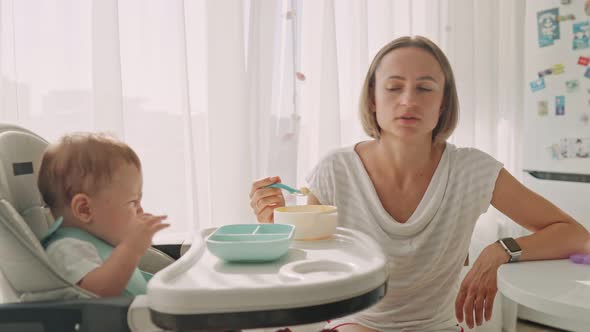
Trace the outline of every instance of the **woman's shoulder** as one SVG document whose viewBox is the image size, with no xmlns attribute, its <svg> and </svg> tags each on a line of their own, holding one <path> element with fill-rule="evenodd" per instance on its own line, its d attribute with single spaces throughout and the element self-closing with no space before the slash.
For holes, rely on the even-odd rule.
<svg viewBox="0 0 590 332">
<path fill-rule="evenodd" d="M 355 150 L 356 143 L 355 145 L 346 146 L 337 148 L 331 150 L 327 153 L 320 159 L 320 163 L 348 163 L 353 160 L 357 157 Z"/>
<path fill-rule="evenodd" d="M 447 143 L 447 149 L 449 149 L 449 153 L 454 166 L 460 166 L 463 168 L 476 168 L 481 167 L 485 165 L 501 165 L 501 163 L 496 159 L 488 153 L 484 151 L 474 147 L 458 147 L 450 143 Z"/>
<path fill-rule="evenodd" d="M 337 174 L 348 173 L 349 170 L 357 167 L 358 158 L 359 158 L 355 151 L 355 144 L 350 146 L 340 147 L 331 150 L 327 153 L 323 155 L 313 169 L 311 173 L 332 174 Z"/>
<path fill-rule="evenodd" d="M 447 148 L 452 156 L 456 159 L 471 159 L 475 158 L 475 159 L 483 157 L 487 157 L 492 158 L 489 154 L 477 148 L 473 147 L 466 147 L 456 146 L 450 143 L 447 143 Z"/>
</svg>

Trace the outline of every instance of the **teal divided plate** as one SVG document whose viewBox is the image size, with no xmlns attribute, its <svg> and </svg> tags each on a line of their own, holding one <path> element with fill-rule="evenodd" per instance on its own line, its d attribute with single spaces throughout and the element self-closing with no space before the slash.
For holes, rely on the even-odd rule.
<svg viewBox="0 0 590 332">
<path fill-rule="evenodd" d="M 223 260 L 231 262 L 259 262 L 272 261 L 278 259 L 286 253 L 290 246 L 294 232 L 295 226 L 286 224 L 234 224 L 220 227 L 207 238 L 206 242 L 208 250 L 214 255 Z"/>
</svg>

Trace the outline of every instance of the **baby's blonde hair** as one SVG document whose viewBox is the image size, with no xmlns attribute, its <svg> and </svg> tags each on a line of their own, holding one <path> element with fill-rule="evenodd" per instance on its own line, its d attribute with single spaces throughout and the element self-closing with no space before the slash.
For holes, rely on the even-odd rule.
<svg viewBox="0 0 590 332">
<path fill-rule="evenodd" d="M 127 144 L 105 134 L 85 133 L 66 134 L 56 143 L 49 146 L 44 152 L 39 171 L 38 186 L 45 204 L 55 213 L 69 205 L 74 195 L 81 193 L 91 195 L 97 193 L 101 187 L 110 182 L 114 173 L 123 162 L 134 165 L 141 172 L 141 164 L 137 155 Z"/>
</svg>

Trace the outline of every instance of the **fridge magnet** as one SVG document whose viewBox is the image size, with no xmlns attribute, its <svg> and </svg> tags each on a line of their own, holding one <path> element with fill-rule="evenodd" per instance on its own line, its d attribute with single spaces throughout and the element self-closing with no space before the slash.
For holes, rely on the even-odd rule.
<svg viewBox="0 0 590 332">
<path fill-rule="evenodd" d="M 585 21 L 586 22 L 580 22 L 573 24 L 573 45 L 572 43 L 573 50 L 576 50 L 588 48 L 590 45 L 589 22 Z"/>
<path fill-rule="evenodd" d="M 561 116 L 565 115 L 565 96 L 556 96 L 555 99 L 555 114 L 559 116 Z"/>
<path fill-rule="evenodd" d="M 550 151 L 553 159 L 560 160 L 564 159 L 568 157 L 568 153 L 567 149 L 568 145 L 568 140 L 567 138 L 563 138 L 558 141 L 560 142 L 556 144 L 552 144 L 549 148 Z"/>
<path fill-rule="evenodd" d="M 575 15 L 571 14 L 570 15 L 560 16 L 557 17 L 557 21 L 560 22 L 571 20 L 575 20 Z"/>
<path fill-rule="evenodd" d="M 586 15 L 590 15 L 590 0 L 586 0 L 585 3 L 584 8 Z"/>
<path fill-rule="evenodd" d="M 579 84 L 579 81 L 576 79 L 572 79 L 574 80 L 569 80 L 565 82 L 566 87 L 566 91 L 569 93 L 575 92 L 578 88 Z"/>
<path fill-rule="evenodd" d="M 590 158 L 590 137 L 581 138 L 580 136 L 575 138 L 561 138 L 558 143 L 551 145 L 548 149 L 553 159 L 560 160 L 564 159 L 583 158 Z"/>
<path fill-rule="evenodd" d="M 536 92 L 537 91 L 545 88 L 545 85 L 544 78 L 539 78 L 539 79 L 531 81 L 530 84 L 530 85 L 532 92 Z"/>
<path fill-rule="evenodd" d="M 553 8 L 547 10 L 541 11 L 537 13 L 538 40 L 539 47 L 543 47 L 548 46 L 553 44 L 553 41 L 560 38 L 560 32 L 559 25 L 557 21 L 557 17 L 559 16 L 559 8 Z"/>
<path fill-rule="evenodd" d="M 552 74 L 560 74 L 564 72 L 564 65 L 562 64 L 555 64 L 552 69 Z"/>
<path fill-rule="evenodd" d="M 538 73 L 538 77 L 541 78 L 546 77 L 544 76 L 551 75 L 553 73 L 553 69 L 551 68 L 549 68 L 542 71 L 539 71 Z"/>
<path fill-rule="evenodd" d="M 567 5 L 571 4 L 571 0 L 561 0 L 561 4 L 563 5 Z"/>
<path fill-rule="evenodd" d="M 582 114 L 581 114 L 579 119 L 581 123 L 586 124 L 584 125 L 588 125 L 590 122 L 590 116 L 588 114 L 584 113 Z"/>
<path fill-rule="evenodd" d="M 590 68 L 588 68 L 585 73 L 584 76 L 588 78 L 590 78 Z"/>
<path fill-rule="evenodd" d="M 590 138 L 576 138 L 574 143 L 573 144 L 573 152 L 575 153 L 574 157 L 577 158 L 589 158 L 590 156 Z M 572 141 L 575 139 L 571 139 Z"/>
<path fill-rule="evenodd" d="M 587 66 L 590 62 L 590 58 L 586 57 L 580 56 L 578 60 L 578 64 L 583 66 Z"/>
<path fill-rule="evenodd" d="M 562 64 L 557 64 L 550 68 L 538 72 L 538 77 L 541 78 L 542 78 L 549 75 L 556 74 L 560 74 L 564 72 L 564 65 Z"/>
<path fill-rule="evenodd" d="M 548 114 L 548 102 L 545 100 L 541 100 L 543 101 L 538 101 L 537 108 L 539 117 L 540 116 L 547 116 Z"/>
<path fill-rule="evenodd" d="M 548 147 L 547 148 L 547 149 L 550 154 L 552 159 L 556 160 L 560 160 L 564 158 L 560 152 L 560 147 L 558 144 L 554 144 Z"/>
<path fill-rule="evenodd" d="M 580 145 L 581 144 L 581 140 L 574 138 L 566 138 L 567 146 L 566 144 L 565 158 L 574 158 L 576 157 L 577 147 L 578 146 L 577 141 L 580 141 Z"/>
</svg>

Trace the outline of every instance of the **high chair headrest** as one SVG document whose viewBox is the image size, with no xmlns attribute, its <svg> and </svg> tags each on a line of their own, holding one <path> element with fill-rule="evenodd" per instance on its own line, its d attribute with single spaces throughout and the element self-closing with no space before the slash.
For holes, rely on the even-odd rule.
<svg viewBox="0 0 590 332">
<path fill-rule="evenodd" d="M 48 145 L 47 141 L 30 131 L 14 125 L 6 124 L 0 124 L 0 198 L 6 199 L 24 219 L 37 238 L 41 239 L 47 232 L 49 227 L 54 221 L 48 209 L 45 208 L 37 186 L 37 177 L 43 152 Z"/>
</svg>

